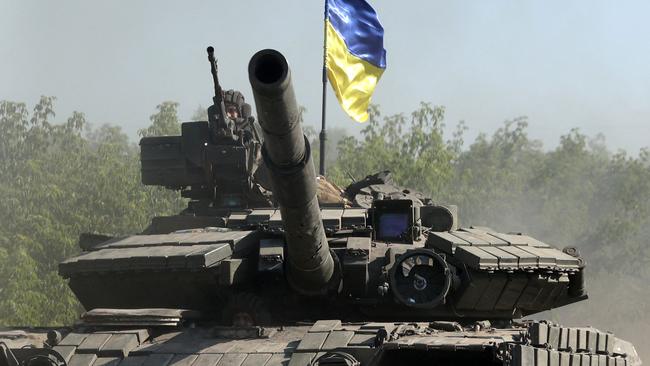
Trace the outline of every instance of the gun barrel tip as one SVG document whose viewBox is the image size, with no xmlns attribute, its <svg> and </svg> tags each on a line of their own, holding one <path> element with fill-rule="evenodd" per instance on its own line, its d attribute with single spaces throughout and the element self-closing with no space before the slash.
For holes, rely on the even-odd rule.
<svg viewBox="0 0 650 366">
<path fill-rule="evenodd" d="M 214 48 L 212 46 L 208 46 L 207 49 L 208 54 L 213 54 L 214 52 Z"/>
</svg>

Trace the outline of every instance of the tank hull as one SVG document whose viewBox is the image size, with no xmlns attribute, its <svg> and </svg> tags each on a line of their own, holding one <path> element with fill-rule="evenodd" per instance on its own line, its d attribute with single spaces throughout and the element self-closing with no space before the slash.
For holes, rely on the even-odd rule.
<svg viewBox="0 0 650 366">
<path fill-rule="evenodd" d="M 570 328 L 544 322 L 531 322 L 500 328 L 478 323 L 472 327 L 461 327 L 451 322 L 425 323 L 364 323 L 348 324 L 335 320 L 322 320 L 310 325 L 285 326 L 280 328 L 239 327 L 198 327 L 190 329 L 140 327 L 103 329 L 94 332 L 82 327 L 71 330 L 54 349 L 70 365 L 88 366 L 97 365 L 173 365 L 204 366 L 281 365 L 302 366 L 331 364 L 374 366 L 418 365 L 510 365 L 514 366 L 563 365 L 640 365 L 641 361 L 631 345 L 609 333 L 590 328 Z M 10 344 L 24 346 L 30 343 L 14 339 Z M 30 333 L 23 332 L 25 341 Z"/>
</svg>

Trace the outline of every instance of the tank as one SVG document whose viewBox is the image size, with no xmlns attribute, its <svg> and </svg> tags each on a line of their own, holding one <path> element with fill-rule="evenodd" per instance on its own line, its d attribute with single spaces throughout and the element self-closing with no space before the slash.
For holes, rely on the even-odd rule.
<svg viewBox="0 0 650 366">
<path fill-rule="evenodd" d="M 253 56 L 247 68 L 259 121 L 246 114 L 249 128 L 227 118 L 212 49 L 208 50 L 215 83 L 214 105 L 209 108 L 209 121 L 183 123 L 181 136 L 143 138 L 141 145 L 143 183 L 176 189 L 190 199 L 187 209 L 175 216 L 156 217 L 143 233 L 119 238 L 87 233 L 79 240 L 83 253 L 60 264 L 59 270 L 86 311 L 72 327 L 1 335 L 0 365 L 138 366 L 364 365 L 373 366 L 416 365 L 509 365 L 513 366 L 616 365 L 642 365 L 633 346 L 613 334 L 587 326 L 570 328 L 547 320 L 530 320 L 526 317 L 587 299 L 584 262 L 575 247 L 558 248 L 522 233 L 503 233 L 487 227 L 459 227 L 458 207 L 434 203 L 431 198 L 393 183 L 389 171 L 380 172 L 327 195 L 322 192 L 333 185 L 315 174 L 309 141 L 305 138 L 287 61 L 277 50 L 261 50 Z"/>
</svg>

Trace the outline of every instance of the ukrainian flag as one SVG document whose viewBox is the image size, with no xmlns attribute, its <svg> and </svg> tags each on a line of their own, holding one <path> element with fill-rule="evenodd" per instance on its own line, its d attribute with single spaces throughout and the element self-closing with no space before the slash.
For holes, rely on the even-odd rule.
<svg viewBox="0 0 650 366">
<path fill-rule="evenodd" d="M 364 0 L 326 0 L 325 20 L 326 54 L 326 66 L 328 78 L 341 105 L 348 115 L 360 123 L 368 119 L 367 109 L 373 92 L 386 66 L 386 52 L 383 47 L 383 35 L 384 31 L 373 8 Z"/>
</svg>

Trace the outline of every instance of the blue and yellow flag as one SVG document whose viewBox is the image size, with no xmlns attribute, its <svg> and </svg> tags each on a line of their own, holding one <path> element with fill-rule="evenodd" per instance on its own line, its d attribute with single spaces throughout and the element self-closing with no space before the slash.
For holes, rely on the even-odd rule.
<svg viewBox="0 0 650 366">
<path fill-rule="evenodd" d="M 383 46 L 383 35 L 384 31 L 373 8 L 364 0 L 326 0 L 325 24 L 326 50 L 326 66 L 328 78 L 341 105 L 348 115 L 360 123 L 368 119 L 367 109 L 373 92 L 386 66 L 386 52 Z"/>
</svg>

